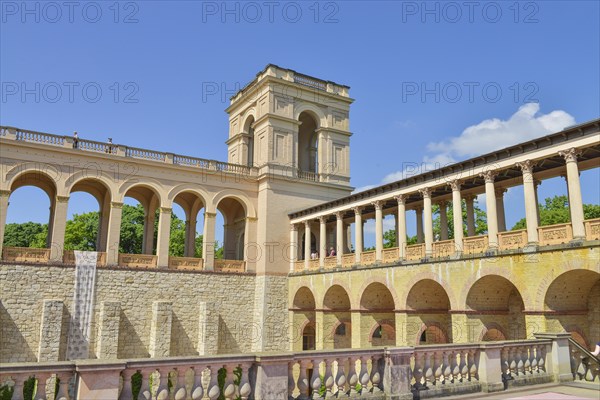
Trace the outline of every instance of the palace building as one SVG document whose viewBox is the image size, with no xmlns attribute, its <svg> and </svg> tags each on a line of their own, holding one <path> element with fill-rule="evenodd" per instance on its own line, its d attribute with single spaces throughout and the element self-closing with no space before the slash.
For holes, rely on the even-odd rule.
<svg viewBox="0 0 600 400">
<path fill-rule="evenodd" d="M 229 108 L 228 162 L 224 162 L 11 127 L 1 127 L 0 243 L 2 247 L 13 192 L 26 185 L 41 188 L 51 201 L 46 248 L 0 247 L 0 363 L 0 380 L 7 378 L 19 392 L 28 377 L 35 376 L 39 392 L 52 374 L 61 378 L 61 394 L 69 393 L 69 379 L 78 379 L 79 398 L 132 398 L 137 374 L 143 377 L 142 394 L 181 393 L 191 399 L 198 389 L 210 398 L 302 398 L 344 394 L 375 398 L 404 398 L 422 385 L 433 388 L 456 380 L 457 391 L 499 391 L 505 376 L 523 377 L 523 382 L 563 381 L 572 375 L 569 354 L 590 348 L 600 337 L 600 219 L 584 219 L 580 172 L 600 167 L 600 119 L 358 193 L 350 186 L 350 87 L 269 64 L 256 78 L 231 98 Z M 87 192 L 98 201 L 99 215 L 96 250 L 91 257 L 64 248 L 69 199 L 74 192 Z M 567 190 L 570 222 L 547 226 L 540 225 L 537 186 L 544 180 L 562 176 Z M 134 198 L 144 209 L 142 254 L 119 253 L 124 198 Z M 515 186 L 523 186 L 526 229 L 512 230 L 506 226 L 504 192 Z M 185 247 L 183 257 L 169 254 L 171 217 L 174 204 L 185 212 Z M 487 233 L 476 234 L 474 198 L 485 193 Z M 394 217 L 396 244 L 384 246 L 384 217 Z M 417 244 L 407 244 L 407 212 L 416 215 Z M 365 221 L 375 221 L 375 248 L 364 248 Z M 223 216 L 222 256 L 215 253 L 217 212 Z M 100 397 L 86 397 L 80 393 L 92 393 L 100 375 L 108 384 L 99 389 Z M 582 380 L 598 379 L 598 370 L 586 364 Z M 394 374 L 410 377 L 405 386 L 393 386 Z M 225 385 L 217 385 L 217 369 L 227 370 Z M 434 232 L 434 206 L 439 214 L 439 231 Z M 196 246 L 196 233 L 204 235 L 201 250 Z M 202 373 L 208 371 L 208 383 L 201 385 Z M 450 212 L 466 206 L 466 215 Z M 241 378 L 232 378 L 238 368 Z"/>
</svg>

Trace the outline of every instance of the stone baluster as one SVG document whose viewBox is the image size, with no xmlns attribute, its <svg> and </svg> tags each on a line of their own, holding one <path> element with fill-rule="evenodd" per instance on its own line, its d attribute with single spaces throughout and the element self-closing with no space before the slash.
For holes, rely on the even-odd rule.
<svg viewBox="0 0 600 400">
<path fill-rule="evenodd" d="M 202 376 L 203 366 L 194 366 L 192 368 L 193 374 L 191 387 L 189 388 L 188 392 L 191 396 L 190 398 L 189 395 L 187 400 L 191 399 L 194 400 L 201 400 L 204 394 L 204 390 L 202 386 Z"/>
<path fill-rule="evenodd" d="M 13 387 L 13 391 L 12 398 L 10 399 L 18 400 L 22 400 L 24 397 L 23 390 L 25 382 L 25 381 L 29 379 L 28 375 L 22 374 L 24 375 L 18 374 L 20 375 L 15 375 L 11 376 L 12 379 L 14 383 Z"/>
<path fill-rule="evenodd" d="M 151 398 L 150 381 L 150 375 L 155 371 L 152 369 L 142 369 L 138 371 L 142 374 L 142 384 L 140 388 L 140 397 L 147 398 Z M 138 399 L 133 399 L 136 400 Z"/>
<path fill-rule="evenodd" d="M 62 372 L 56 374 L 57 379 L 59 379 L 59 386 L 58 393 L 54 395 L 56 400 L 70 400 L 69 393 L 69 386 L 73 373 L 71 372 Z"/>
<path fill-rule="evenodd" d="M 517 347 L 516 353 L 517 355 L 517 369 L 518 375 L 524 375 L 525 373 L 524 367 L 523 352 L 524 348 L 522 347 Z"/>
<path fill-rule="evenodd" d="M 299 360 L 300 371 L 299 376 L 297 384 L 299 392 L 298 398 L 303 400 L 308 398 L 309 393 L 308 370 L 309 360 Z"/>
<path fill-rule="evenodd" d="M 443 353 L 441 352 L 434 352 L 433 355 L 433 369 L 434 377 L 433 384 L 436 385 L 440 384 L 442 380 L 443 370 Z"/>
<path fill-rule="evenodd" d="M 508 362 L 508 349 L 504 346 L 501 350 L 501 370 L 503 375 L 505 376 L 509 376 L 510 372 Z"/>
<path fill-rule="evenodd" d="M 132 395 L 132 387 L 131 382 L 132 376 L 138 371 L 132 370 L 124 370 L 121 375 L 123 380 L 123 384 L 121 392 L 121 395 L 118 397 L 122 399 L 127 399 L 131 397 Z M 38 391 L 40 387 L 40 382 L 38 380 Z M 45 381 L 44 384 L 45 386 Z"/>
<path fill-rule="evenodd" d="M 238 366 L 234 364 L 227 364 L 222 366 L 226 371 L 225 381 L 223 388 L 223 396 L 228 400 L 234 400 L 236 393 L 236 389 L 234 383 L 234 369 Z"/>
<path fill-rule="evenodd" d="M 524 371 L 526 375 L 527 373 L 531 374 L 532 373 L 531 366 L 531 358 L 533 355 L 533 347 L 531 346 L 527 346 L 523 348 L 524 367 Z"/>
<path fill-rule="evenodd" d="M 454 350 L 451 353 L 452 376 L 452 383 L 458 383 L 460 379 L 460 361 L 458 360 L 459 352 L 458 352 Z"/>
<path fill-rule="evenodd" d="M 325 360 L 325 368 L 324 381 L 326 392 L 325 397 L 329 398 L 334 397 L 333 388 L 335 381 L 332 370 L 333 366 L 334 358 L 329 358 Z"/>
<path fill-rule="evenodd" d="M 220 391 L 218 383 L 218 368 L 215 366 L 207 366 L 209 373 L 210 378 L 206 392 L 210 400 L 214 400 L 218 398 L 220 394 Z"/>
<path fill-rule="evenodd" d="M 361 365 L 360 370 L 359 379 L 361 386 L 361 394 L 367 392 L 370 379 L 368 372 L 367 363 L 368 358 L 365 356 L 361 356 L 360 359 Z"/>
<path fill-rule="evenodd" d="M 46 389 L 47 391 L 47 382 L 51 375 L 51 374 L 42 372 L 37 374 L 36 373 L 37 383 L 35 399 L 38 400 L 46 400 L 47 398 Z"/>
<path fill-rule="evenodd" d="M 169 397 L 169 380 L 170 370 L 166 369 L 159 371 L 160 375 L 159 381 L 160 383 L 159 385 L 157 398 L 166 399 Z"/>
<path fill-rule="evenodd" d="M 296 381 L 294 377 L 294 366 L 296 365 L 296 361 L 293 361 L 288 363 L 288 398 L 289 400 L 293 399 L 293 394 L 296 388 Z M 240 382 L 240 388 L 242 384 Z"/>
<path fill-rule="evenodd" d="M 467 351 L 463 350 L 459 350 L 460 362 L 460 382 L 466 382 L 468 379 L 468 372 L 469 372 L 467 356 Z"/>
<path fill-rule="evenodd" d="M 472 381 L 477 381 L 478 379 L 477 361 L 476 358 L 477 354 L 477 350 L 476 349 L 472 349 L 468 351 L 469 355 L 469 362 L 470 366 L 469 373 L 469 380 Z"/>
<path fill-rule="evenodd" d="M 431 360 L 433 353 L 429 352 L 424 352 L 424 370 L 425 386 L 430 387 L 433 383 L 433 369 L 431 364 L 432 364 Z"/>
<path fill-rule="evenodd" d="M 251 394 L 252 390 L 249 380 L 249 370 L 252 364 L 245 363 L 240 364 L 241 371 L 241 375 L 239 384 L 238 389 L 238 393 L 241 399 L 242 400 L 247 400 Z M 291 396 L 291 391 L 290 394 Z"/>
<path fill-rule="evenodd" d="M 320 367 L 321 359 L 312 359 L 313 368 L 312 375 L 310 384 L 312 389 L 312 399 L 320 399 L 319 391 L 322 383 L 320 375 Z"/>
<path fill-rule="evenodd" d="M 358 372 L 356 366 L 356 358 L 352 357 L 348 358 L 349 363 L 347 375 L 347 381 L 350 387 L 349 393 L 351 397 L 357 395 L 358 393 L 356 389 L 357 384 L 359 379 L 358 378 Z"/>
<path fill-rule="evenodd" d="M 510 375 L 512 376 L 516 376 L 518 375 L 516 358 L 516 348 L 511 346 L 508 350 L 509 358 L 508 357 L 509 363 L 509 367 Z"/>
<path fill-rule="evenodd" d="M 447 384 L 453 380 L 452 371 L 452 367 L 450 361 L 450 357 L 452 353 L 451 351 L 444 351 L 442 354 L 442 361 L 443 367 L 442 371 L 443 377 L 443 384 Z"/>
<path fill-rule="evenodd" d="M 188 367 L 180 367 L 178 368 L 174 368 L 169 374 L 171 378 L 172 387 L 169 394 L 173 397 L 177 399 L 185 399 L 187 391 L 186 392 L 185 377 Z M 168 387 L 168 381 L 167 384 Z"/>
<path fill-rule="evenodd" d="M 539 355 L 539 347 L 535 345 L 534 345 L 532 346 L 531 347 L 531 363 L 530 361 L 531 367 L 531 374 L 539 373 L 538 368 L 538 361 L 537 359 Z"/>
<path fill-rule="evenodd" d="M 345 371 L 344 360 L 343 358 L 337 358 L 337 372 L 335 380 L 337 387 L 337 391 L 336 395 L 339 397 L 347 391 L 346 386 L 347 380 Z"/>
<path fill-rule="evenodd" d="M 415 353 L 414 358 L 415 362 L 414 366 L 413 375 L 415 379 L 415 383 L 414 385 L 416 389 L 418 389 L 423 386 L 423 381 L 422 383 L 424 372 L 424 354 L 419 352 L 420 353 Z"/>
<path fill-rule="evenodd" d="M 546 346 L 544 345 L 539 345 L 538 348 L 538 354 L 537 358 L 538 358 L 537 364 L 538 370 L 539 373 L 546 372 L 545 366 L 546 354 Z"/>
<path fill-rule="evenodd" d="M 373 386 L 372 390 L 373 394 L 382 392 L 381 383 L 382 383 L 380 366 L 379 361 L 382 356 L 374 355 L 371 358 L 372 367 L 371 368 L 371 381 Z"/>
</svg>

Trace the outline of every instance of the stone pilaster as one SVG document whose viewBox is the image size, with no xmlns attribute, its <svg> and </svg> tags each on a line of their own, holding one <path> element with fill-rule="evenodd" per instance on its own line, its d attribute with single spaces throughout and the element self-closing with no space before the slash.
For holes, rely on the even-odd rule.
<svg viewBox="0 0 600 400">
<path fill-rule="evenodd" d="M 53 219 L 51 232 L 48 233 L 51 235 L 50 252 L 50 260 L 54 262 L 62 262 L 64 247 L 64 239 L 66 227 L 68 203 L 70 197 L 66 196 L 57 196 L 54 205 Z"/>
<path fill-rule="evenodd" d="M 215 227 L 216 213 L 209 212 L 205 212 L 204 215 L 203 245 L 203 251 L 204 269 L 210 271 L 214 270 L 214 262 L 215 240 Z"/>
<path fill-rule="evenodd" d="M 196 348 L 200 356 L 217 354 L 218 348 L 219 315 L 214 304 L 215 303 L 201 302 L 198 305 L 199 324 L 198 329 L 198 339 Z"/>
<path fill-rule="evenodd" d="M 101 303 L 100 314 L 100 325 L 98 331 L 98 336 L 97 355 L 98 359 L 116 359 L 118 355 L 118 342 L 119 336 L 120 314 L 121 311 L 120 302 L 114 301 L 105 301 Z"/>
<path fill-rule="evenodd" d="M 42 318 L 41 317 L 40 333 L 38 351 L 38 362 L 51 362 L 60 361 L 60 347 L 62 335 L 62 323 L 64 308 L 64 304 L 62 300 L 47 299 L 43 301 Z"/>
<path fill-rule="evenodd" d="M 157 267 L 162 268 L 168 268 L 169 262 L 169 253 L 170 231 L 172 209 L 165 207 L 160 207 L 159 222 L 158 230 L 157 249 Z"/>
<path fill-rule="evenodd" d="M 172 322 L 172 303 L 167 301 L 154 301 L 152 307 L 152 316 L 149 348 L 150 358 L 170 357 L 171 332 Z"/>
<path fill-rule="evenodd" d="M 10 191 L 6 190 L 0 190 L 0 257 L 2 252 L 4 236 L 6 221 L 7 214 L 7 210 L 9 203 Z"/>
</svg>

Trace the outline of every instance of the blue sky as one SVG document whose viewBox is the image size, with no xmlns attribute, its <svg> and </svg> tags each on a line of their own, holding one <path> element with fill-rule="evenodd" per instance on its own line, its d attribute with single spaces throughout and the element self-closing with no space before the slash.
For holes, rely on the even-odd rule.
<svg viewBox="0 0 600 400">
<path fill-rule="evenodd" d="M 356 99 L 351 110 L 351 161 L 352 185 L 360 188 L 397 178 L 407 163 L 441 163 L 467 158 L 476 153 L 537 137 L 563 125 L 600 117 L 600 2 L 589 1 L 473 2 L 426 2 L 387 1 L 273 2 L 271 11 L 265 2 L 203 2 L 197 1 L 75 2 L 71 9 L 62 2 L 2 2 L 0 77 L 2 88 L 0 123 L 70 136 L 76 129 L 81 137 L 100 140 L 112 137 L 114 142 L 226 161 L 228 92 L 244 84 L 269 63 L 351 86 L 351 96 Z M 12 196 L 8 222 L 31 220 L 47 222 L 47 200 L 34 189 L 22 188 Z M 584 202 L 598 204 L 600 195 L 598 171 L 583 172 Z M 507 225 L 523 216 L 522 193 L 516 188 L 507 194 Z M 69 214 L 98 209 L 89 196 L 73 194 Z M 542 183 L 540 198 L 567 191 L 563 181 L 557 179 Z M 206 88 L 220 87 L 218 94 L 208 94 Z"/>
</svg>

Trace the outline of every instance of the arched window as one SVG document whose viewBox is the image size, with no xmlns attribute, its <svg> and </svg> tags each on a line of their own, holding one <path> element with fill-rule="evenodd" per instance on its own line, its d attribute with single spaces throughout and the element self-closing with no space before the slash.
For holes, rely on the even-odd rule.
<svg viewBox="0 0 600 400">
<path fill-rule="evenodd" d="M 309 112 L 302 112 L 299 116 L 299 120 L 300 124 L 298 138 L 298 167 L 301 171 L 318 172 L 318 136 L 317 132 L 318 124 L 316 119 Z"/>
<path fill-rule="evenodd" d="M 247 148 L 246 165 L 252 167 L 254 163 L 254 129 L 253 125 L 255 120 L 253 116 L 249 116 L 244 125 L 244 133 L 248 135 L 247 140 Z"/>
</svg>

